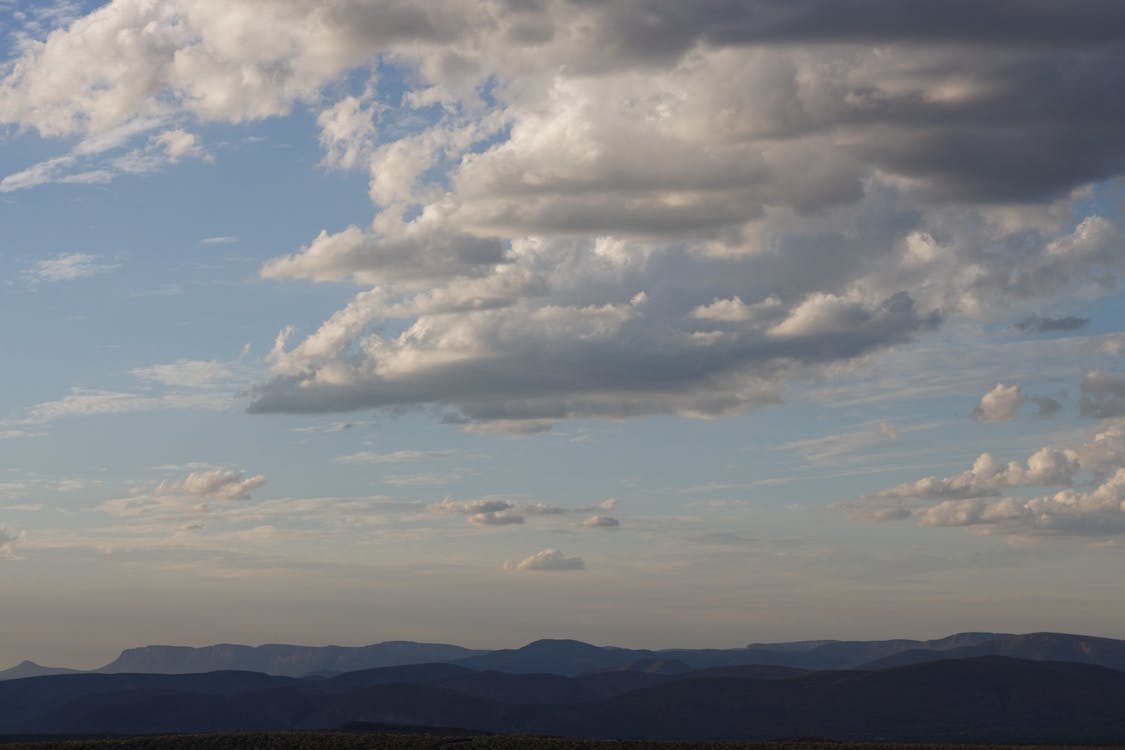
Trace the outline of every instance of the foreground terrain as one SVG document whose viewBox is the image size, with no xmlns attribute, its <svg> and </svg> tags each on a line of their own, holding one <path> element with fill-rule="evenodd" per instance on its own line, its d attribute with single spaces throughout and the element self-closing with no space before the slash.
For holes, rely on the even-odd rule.
<svg viewBox="0 0 1125 750">
<path fill-rule="evenodd" d="M 9 743 L 0 737 L 0 745 L 6 750 L 195 750 L 427 750 L 431 748 L 452 748 L 472 750 L 645 750 L 649 748 L 663 750 L 845 750 L 1025 750 L 1018 746 L 984 745 L 910 745 L 798 741 L 747 743 L 733 742 L 662 742 L 574 739 L 528 736 L 470 736 L 435 734 L 398 734 L 335 732 L 313 733 L 284 732 L 193 735 Z M 1035 750 L 1073 750 L 1065 746 L 1035 746 Z M 1111 746 L 1102 746 L 1102 750 L 1110 750 Z"/>
</svg>

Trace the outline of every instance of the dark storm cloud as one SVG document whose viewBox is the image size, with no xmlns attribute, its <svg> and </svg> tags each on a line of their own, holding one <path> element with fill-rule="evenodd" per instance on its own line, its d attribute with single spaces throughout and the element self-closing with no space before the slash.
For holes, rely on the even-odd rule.
<svg viewBox="0 0 1125 750">
<path fill-rule="evenodd" d="M 1064 46 L 1125 40 L 1125 6 L 1114 0 L 914 0 L 905 3 L 900 0 L 697 0 L 691 3 L 680 0 L 592 0 L 581 5 L 605 8 L 607 25 L 604 33 L 618 40 L 621 46 L 651 56 L 663 50 L 679 52 L 698 38 L 717 44 L 783 43 L 787 42 L 934 43 L 963 43 Z"/>
</svg>

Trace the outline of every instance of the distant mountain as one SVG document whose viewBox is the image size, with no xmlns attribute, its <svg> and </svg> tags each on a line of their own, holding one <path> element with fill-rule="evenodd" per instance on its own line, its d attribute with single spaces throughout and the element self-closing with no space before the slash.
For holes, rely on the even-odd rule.
<svg viewBox="0 0 1125 750">
<path fill-rule="evenodd" d="M 902 639 L 875 641 L 835 641 L 768 644 L 752 644 L 746 648 L 745 663 L 773 664 L 808 669 L 849 669 L 911 650 L 946 651 L 961 647 L 973 646 L 993 640 L 1006 634 L 975 632 L 965 632 L 939 639 L 925 641 Z"/>
<path fill-rule="evenodd" d="M 509 674 L 433 664 L 368 670 L 327 679 L 298 679 L 243 672 L 174 675 L 88 674 L 40 677 L 0 682 L 0 734 L 137 734 L 256 730 L 329 729 L 358 723 L 458 727 L 488 732 L 641 739 L 764 739 L 809 736 L 851 741 L 958 743 L 1125 744 L 1125 673 L 1091 665 L 985 657 L 942 661 L 889 669 L 805 672 L 772 666 L 725 667 L 673 675 L 624 670 L 573 677 L 547 674 Z"/>
<path fill-rule="evenodd" d="M 1098 665 L 1119 670 L 1125 670 L 1125 641 L 1097 637 L 1044 632 L 1019 635 L 1002 636 L 977 644 L 944 650 L 924 649 L 912 649 L 870 662 L 864 667 L 874 669 L 923 663 L 945 659 L 957 659 L 987 656 L 1004 656 L 1035 661 L 1061 661 Z"/>
<path fill-rule="evenodd" d="M 746 648 L 726 649 L 670 649 L 657 651 L 595 646 L 574 640 L 540 640 L 518 649 L 507 649 L 459 660 L 454 663 L 475 670 L 495 670 L 512 673 L 546 673 L 573 675 L 594 671 L 625 668 L 630 664 L 649 662 L 681 663 L 691 669 L 697 669 L 754 664 L 781 666 L 800 669 L 847 669 L 910 650 L 944 650 L 980 644 L 1000 637 L 994 633 L 961 633 L 937 640 L 839 641 L 815 641 L 769 644 L 752 644 Z"/>
<path fill-rule="evenodd" d="M 77 670 L 62 668 L 54 668 L 41 666 L 31 661 L 26 660 L 14 667 L 6 670 L 0 671 L 0 681 L 7 680 L 41 676 L 75 673 Z"/>
<path fill-rule="evenodd" d="M 748 665 L 771 666 L 802 670 L 832 670 L 900 666 L 944 659 L 997 655 L 1036 660 L 1052 660 L 1094 664 L 1125 670 L 1125 641 L 1062 634 L 1040 633 L 1021 635 L 969 632 L 933 640 L 833 641 L 803 641 L 787 643 L 753 643 L 744 648 L 651 650 L 598 646 L 574 640 L 543 639 L 518 648 L 493 651 L 472 650 L 453 645 L 392 641 L 362 647 L 271 645 L 254 647 L 226 644 L 205 647 L 151 646 L 123 651 L 115 661 L 95 671 L 101 673 L 186 674 L 222 670 L 243 670 L 290 677 L 319 676 L 324 678 L 367 669 L 418 664 L 451 664 L 475 671 L 497 671 L 514 674 L 550 674 L 569 676 L 608 671 L 644 671 L 662 674 Z M 0 680 L 61 672 L 26 663 L 0 674 Z"/>
<path fill-rule="evenodd" d="M 541 639 L 518 649 L 506 649 L 458 660 L 455 664 L 474 670 L 492 670 L 514 674 L 543 673 L 570 675 L 612 667 L 650 655 L 651 652 L 596 646 L 574 640 Z"/>
<path fill-rule="evenodd" d="M 242 670 L 294 677 L 315 674 L 327 675 L 371 668 L 433 662 L 448 662 L 484 653 L 452 645 L 392 641 L 362 647 L 274 645 L 253 647 L 230 644 L 222 644 L 199 648 L 172 646 L 150 646 L 123 651 L 117 659 L 96 671 L 100 673 L 149 673 L 172 674 L 200 673 L 222 670 Z"/>
</svg>

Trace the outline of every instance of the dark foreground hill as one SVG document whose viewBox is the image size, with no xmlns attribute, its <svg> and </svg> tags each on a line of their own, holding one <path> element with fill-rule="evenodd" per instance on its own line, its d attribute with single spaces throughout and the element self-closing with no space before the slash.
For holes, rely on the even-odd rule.
<svg viewBox="0 0 1125 750">
<path fill-rule="evenodd" d="M 441 732 L 407 732 L 395 728 L 387 732 L 305 732 L 245 733 L 73 740 L 62 742 L 46 742 L 3 744 L 4 750 L 244 750 L 249 747 L 267 750 L 431 750 L 435 748 L 458 748 L 464 750 L 951 750 L 948 745 L 903 745 L 860 743 L 839 743 L 805 740 L 770 743 L 655 742 L 557 738 L 525 735 L 471 735 Z M 994 747 L 964 745 L 956 750 L 998 750 Z M 1034 750 L 1074 750 L 1039 746 Z M 1032 750 L 1011 746 L 1004 750 Z M 0 745 L 6 741 L 0 736 Z"/>
<path fill-rule="evenodd" d="M 764 667 L 723 668 L 679 674 L 615 671 L 573 677 L 479 672 L 448 665 L 423 665 L 366 671 L 327 679 L 296 679 L 241 672 L 223 672 L 199 675 L 65 675 L 0 683 L 0 734 L 144 734 L 254 730 L 330 729 L 355 723 L 455 727 L 485 732 L 642 739 L 744 740 L 810 736 L 852 741 L 1125 744 L 1125 673 L 1089 665 L 987 658 L 942 661 L 889 669 L 805 672 Z"/>
</svg>

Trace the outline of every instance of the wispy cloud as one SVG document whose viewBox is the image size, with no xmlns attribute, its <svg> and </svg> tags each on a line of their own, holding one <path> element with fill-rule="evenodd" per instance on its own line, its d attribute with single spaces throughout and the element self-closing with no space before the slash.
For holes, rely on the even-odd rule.
<svg viewBox="0 0 1125 750">
<path fill-rule="evenodd" d="M 120 264 L 103 263 L 98 256 L 87 253 L 66 253 L 39 261 L 25 271 L 25 276 L 34 281 L 47 283 L 69 281 L 84 278 L 111 271 L 119 268 Z"/>
<path fill-rule="evenodd" d="M 506 570 L 519 572 L 528 571 L 578 571 L 586 568 L 586 563 L 582 558 L 568 556 L 556 548 L 547 548 L 519 561 L 508 561 L 503 565 Z"/>
</svg>

